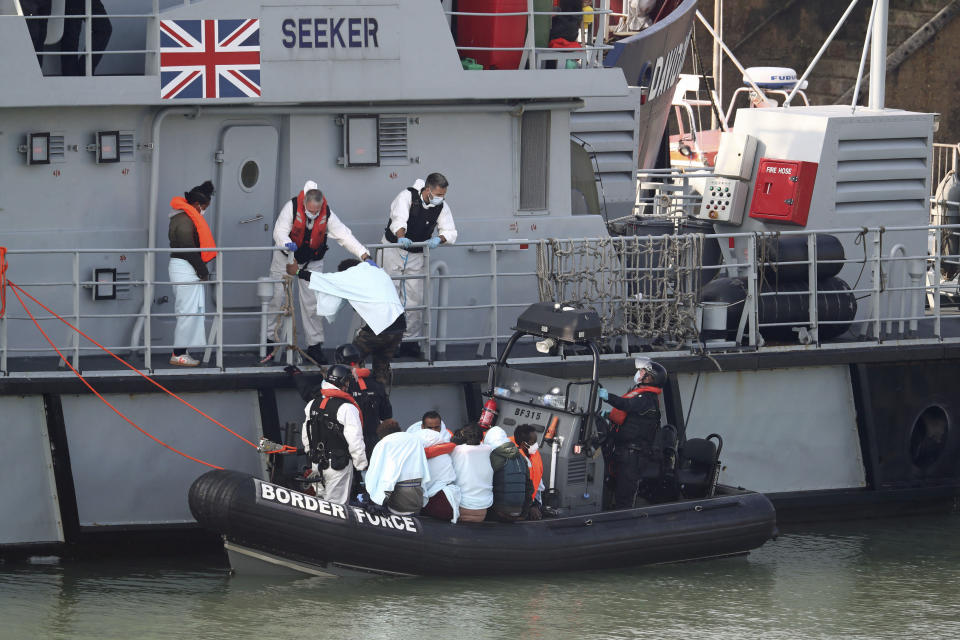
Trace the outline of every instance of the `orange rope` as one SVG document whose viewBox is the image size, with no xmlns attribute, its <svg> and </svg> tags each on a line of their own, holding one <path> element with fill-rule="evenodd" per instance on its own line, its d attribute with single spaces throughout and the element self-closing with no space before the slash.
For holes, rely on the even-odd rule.
<svg viewBox="0 0 960 640">
<path fill-rule="evenodd" d="M 154 436 L 136 424 L 104 398 L 73 366 L 64 355 L 54 344 L 47 334 L 42 328 L 20 296 L 18 291 L 22 292 L 29 297 L 33 298 L 18 286 L 9 282 L 14 294 L 45 339 L 65 363 L 84 384 L 94 394 L 124 420 L 147 437 L 171 451 L 191 460 L 214 469 L 223 469 L 218 466 L 191 456 L 173 447 Z M 44 307 L 48 312 L 50 310 Z"/>
<path fill-rule="evenodd" d="M 115 354 L 46 306 L 12 281 L 8 281 L 8 285 L 13 289 L 15 294 L 26 310 L 26 306 L 20 298 L 17 291 L 22 293 L 46 311 L 64 323 L 72 329 L 131 370 L 135 372 L 149 382 L 225 430 L 254 448 L 259 448 L 255 444 L 168 389 L 158 382 Z M 83 377 L 71 366 L 70 367 L 83 381 Z M 34 320 L 39 330 L 43 332 L 38 323 Z M 61 358 L 70 365 L 61 353 Z M 56 346 L 51 345 L 56 350 Z"/>
</svg>

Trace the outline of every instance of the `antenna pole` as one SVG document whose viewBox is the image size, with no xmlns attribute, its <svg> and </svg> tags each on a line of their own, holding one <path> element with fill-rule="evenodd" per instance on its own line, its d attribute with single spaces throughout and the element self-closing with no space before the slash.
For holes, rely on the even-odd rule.
<svg viewBox="0 0 960 640">
<path fill-rule="evenodd" d="M 872 29 L 872 44 L 868 109 L 883 110 L 885 102 L 885 87 L 887 35 L 889 0 L 876 0 L 876 12 Z"/>
</svg>

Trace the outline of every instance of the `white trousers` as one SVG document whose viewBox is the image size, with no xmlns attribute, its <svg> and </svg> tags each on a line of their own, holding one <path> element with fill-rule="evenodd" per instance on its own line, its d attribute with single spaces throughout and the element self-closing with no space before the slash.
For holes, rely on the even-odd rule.
<svg viewBox="0 0 960 640">
<path fill-rule="evenodd" d="M 318 497 L 333 503 L 346 504 L 349 502 L 354 467 L 351 460 L 345 468 L 338 471 L 328 468 L 322 472 L 324 481 L 322 487 L 319 482 L 315 486 Z M 317 466 L 313 465 L 314 470 L 317 470 Z"/>
<path fill-rule="evenodd" d="M 296 287 L 299 291 L 300 320 L 298 332 L 304 337 L 307 347 L 324 341 L 323 319 L 316 313 L 316 292 L 310 289 L 307 281 L 296 278 Z M 285 291 L 282 283 L 278 282 L 273 284 L 273 296 L 268 305 L 267 340 L 288 344 L 290 338 L 286 334 L 280 311 L 285 302 Z M 270 267 L 269 277 L 274 280 L 281 280 L 286 272 L 286 266 L 291 258 L 278 251 L 274 251 Z M 323 271 L 323 260 L 308 263 L 306 268 L 312 271 Z"/>
<path fill-rule="evenodd" d="M 421 337 L 423 326 L 423 310 L 409 311 L 410 307 L 422 306 L 424 298 L 424 282 L 422 278 L 395 281 L 397 292 L 405 308 L 407 327 L 403 336 L 404 340 L 415 339 Z M 389 247 L 381 249 L 380 263 L 382 267 L 391 277 L 398 276 L 424 276 L 426 261 L 423 253 L 413 253 L 397 248 Z M 385 236 L 380 242 L 387 243 Z"/>
<path fill-rule="evenodd" d="M 202 314 L 205 310 L 205 297 L 204 286 L 190 263 L 180 258 L 171 258 L 169 264 L 169 278 L 173 287 L 175 299 L 174 310 L 177 316 L 173 343 L 175 348 L 206 347 L 205 318 L 200 315 L 183 315 L 187 314 Z"/>
</svg>

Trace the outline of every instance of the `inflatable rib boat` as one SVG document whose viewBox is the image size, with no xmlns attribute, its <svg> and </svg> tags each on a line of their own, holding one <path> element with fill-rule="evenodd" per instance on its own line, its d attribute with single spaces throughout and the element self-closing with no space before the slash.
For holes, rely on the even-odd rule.
<svg viewBox="0 0 960 640">
<path fill-rule="evenodd" d="M 720 486 L 716 497 L 635 508 L 508 524 L 490 522 L 453 524 L 427 517 L 377 516 L 357 507 L 335 504 L 234 471 L 214 470 L 196 479 L 189 492 L 189 505 L 194 516 L 203 527 L 222 534 L 233 569 L 240 573 L 283 573 L 289 571 L 319 575 L 348 575 L 364 572 L 397 575 L 458 576 L 500 574 L 523 566 L 525 572 L 570 571 L 658 563 L 740 554 L 760 546 L 775 534 L 775 511 L 764 495 Z"/>
<path fill-rule="evenodd" d="M 607 431 L 598 429 L 599 352 L 593 340 L 600 336 L 600 320 L 595 312 L 537 302 L 520 315 L 516 330 L 491 368 L 484 406 L 509 433 L 520 423 L 530 424 L 537 432 L 544 465 L 544 507 L 557 517 L 532 522 L 454 524 L 429 518 L 376 515 L 358 507 L 329 503 L 290 488 L 231 471 L 210 471 L 196 480 L 188 493 L 191 512 L 201 525 L 222 535 L 234 569 L 241 572 L 294 571 L 322 575 L 343 575 L 359 571 L 401 575 L 469 575 L 500 574 L 522 566 L 525 571 L 570 571 L 678 561 L 744 553 L 762 545 L 776 533 L 775 508 L 764 495 L 719 484 L 721 436 L 687 439 L 669 424 L 660 428 L 674 437 L 664 439 L 659 481 L 672 488 L 669 502 L 625 510 L 603 511 L 602 499 L 607 471 L 601 451 Z M 593 355 L 593 376 L 585 381 L 570 381 L 518 369 L 508 364 L 508 355 L 524 335 L 548 341 L 543 351 L 556 347 L 562 359 L 565 348 L 585 348 Z"/>
</svg>

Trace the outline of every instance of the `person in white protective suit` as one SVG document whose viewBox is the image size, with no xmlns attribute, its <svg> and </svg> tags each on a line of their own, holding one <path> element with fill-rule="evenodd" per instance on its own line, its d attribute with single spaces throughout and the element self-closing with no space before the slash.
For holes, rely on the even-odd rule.
<svg viewBox="0 0 960 640">
<path fill-rule="evenodd" d="M 321 475 L 322 482 L 317 483 L 316 492 L 319 497 L 331 502 L 346 504 L 351 496 L 351 485 L 354 468 L 362 472 L 368 466 L 363 437 L 360 411 L 347 390 L 352 371 L 346 365 L 333 365 L 328 370 L 321 387 L 320 394 L 306 405 L 301 435 L 304 448 L 312 462 L 313 476 Z"/>
<path fill-rule="evenodd" d="M 428 428 L 424 428 L 416 432 L 423 445 L 431 478 L 425 488 L 423 513 L 439 519 L 446 520 L 456 523 L 459 518 L 459 506 L 462 492 L 456 482 L 456 474 L 450 454 L 456 445 L 451 442 L 443 442 L 439 431 Z"/>
<path fill-rule="evenodd" d="M 273 253 L 269 275 L 271 280 L 281 281 L 285 274 L 296 274 L 300 267 L 322 272 L 328 237 L 336 241 L 347 251 L 373 266 L 377 266 L 365 248 L 332 210 L 316 182 L 307 180 L 302 191 L 284 204 L 275 222 L 273 236 L 276 249 Z M 299 284 L 300 330 L 307 344 L 306 353 L 320 365 L 327 362 L 322 351 L 324 332 L 321 317 L 316 314 L 316 296 L 304 281 Z M 273 343 L 282 343 L 291 339 L 281 331 L 281 310 L 285 301 L 284 285 L 277 281 L 268 308 L 267 340 Z M 274 348 L 261 363 L 266 365 L 278 355 Z"/>
<path fill-rule="evenodd" d="M 422 357 L 422 353 L 415 340 L 421 337 L 423 325 L 423 310 L 413 309 L 423 304 L 424 294 L 424 277 L 426 265 L 422 247 L 412 247 L 414 243 L 425 242 L 430 249 L 457 242 L 457 231 L 450 206 L 445 200 L 448 186 L 448 180 L 440 173 L 430 173 L 425 180 L 418 179 L 412 186 L 399 193 L 391 203 L 388 222 L 384 232 L 382 243 L 395 243 L 398 247 L 387 247 L 380 250 L 380 261 L 385 271 L 393 277 L 405 276 L 409 279 L 397 280 L 396 287 L 406 310 L 407 324 L 398 356 Z"/>
</svg>

